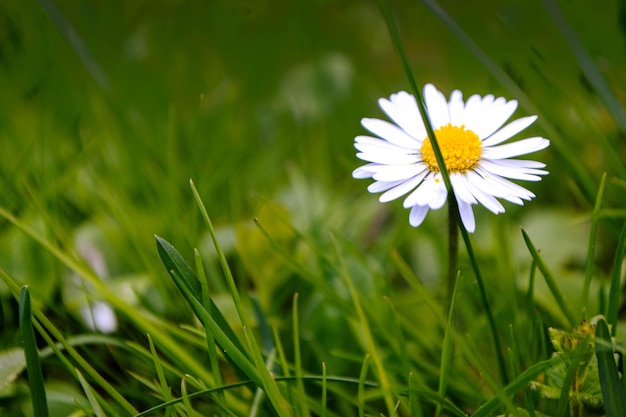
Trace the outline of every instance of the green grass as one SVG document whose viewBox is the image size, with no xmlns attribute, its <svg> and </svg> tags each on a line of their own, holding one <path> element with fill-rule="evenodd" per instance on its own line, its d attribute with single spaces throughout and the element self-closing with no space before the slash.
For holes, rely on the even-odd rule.
<svg viewBox="0 0 626 417">
<path fill-rule="evenodd" d="M 613 359 L 625 351 L 622 259 L 626 237 L 625 57 L 624 8 L 619 2 L 491 2 L 411 1 L 281 2 L 264 1 L 66 2 L 0 2 L 0 322 L 0 414 L 10 416 L 68 415 L 259 416 L 572 416 L 621 415 L 626 394 L 622 363 Z M 550 174 L 539 183 L 525 184 L 538 196 L 522 208 L 508 204 L 499 217 L 477 207 L 477 233 L 462 235 L 453 303 L 449 301 L 446 210 L 431 213 L 422 226 L 413 230 L 400 203 L 380 204 L 350 172 L 359 165 L 353 145 L 361 117 L 384 117 L 375 101 L 399 90 L 411 91 L 413 80 L 418 88 L 431 81 L 447 94 L 457 87 L 468 96 L 489 93 L 520 101 L 516 117 L 536 113 L 540 119 L 525 134 L 549 137 L 552 146 L 532 158 L 546 162 Z M 91 326 L 84 314 L 105 303 L 115 312 L 116 330 L 109 335 Z M 581 335 L 576 328 L 584 318 L 598 325 L 594 333 Z"/>
</svg>

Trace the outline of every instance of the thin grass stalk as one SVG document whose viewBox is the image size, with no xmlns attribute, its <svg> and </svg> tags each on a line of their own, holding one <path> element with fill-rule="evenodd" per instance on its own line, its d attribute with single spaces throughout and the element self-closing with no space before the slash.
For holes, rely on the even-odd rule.
<svg viewBox="0 0 626 417">
<path fill-rule="evenodd" d="M 83 376 L 79 369 L 76 368 L 75 371 L 78 379 L 82 388 L 85 393 L 94 414 L 98 417 L 107 417 L 107 415 L 99 404 L 98 397 L 96 393 L 87 381 Z"/>
<path fill-rule="evenodd" d="M 20 289 L 19 304 L 19 325 L 22 338 L 28 378 L 30 388 L 34 417 L 48 417 L 48 407 L 44 380 L 39 357 L 39 352 L 37 346 L 33 327 L 30 294 L 28 286 L 24 286 Z"/>
<path fill-rule="evenodd" d="M 552 273 L 539 254 L 527 233 L 522 229 L 523 238 L 535 263 L 542 274 L 551 292 L 563 314 L 564 314 L 572 328 L 576 326 L 577 320 L 570 310 L 569 307 L 560 291 Z"/>
<path fill-rule="evenodd" d="M 369 365 L 370 355 L 366 354 L 363 361 L 359 378 L 357 399 L 358 403 L 358 413 L 359 417 L 365 417 L 365 381 L 367 377 L 368 367 Z"/>
<path fill-rule="evenodd" d="M 238 290 L 231 271 L 222 248 L 218 240 L 211 220 L 199 194 L 192 180 L 190 180 L 190 186 L 195 199 L 207 227 L 213 244 L 217 253 L 219 261 L 226 279 L 228 287 L 241 323 L 245 327 L 249 327 L 246 314 L 244 314 Z"/>
<path fill-rule="evenodd" d="M 409 384 L 408 382 L 409 389 L 409 394 L 408 392 L 409 400 L 409 417 L 422 417 L 423 413 L 419 397 L 416 392 L 415 377 L 413 372 L 409 372 Z M 442 409 L 442 405 L 438 404 L 436 405 L 438 411 L 441 407 Z"/>
<path fill-rule="evenodd" d="M 600 219 L 599 213 L 601 209 L 605 187 L 607 174 L 605 172 L 601 179 L 593 211 L 591 217 L 591 224 L 586 261 L 585 273 L 581 295 L 580 305 L 583 310 L 583 317 L 586 317 L 586 311 L 589 301 L 589 295 L 594 263 L 594 257 L 597 240 L 598 226 Z"/>
<path fill-rule="evenodd" d="M 211 310 L 210 293 L 207 276 L 206 275 L 201 257 L 197 249 L 194 249 L 194 255 L 198 279 L 200 283 L 202 303 L 206 311 L 211 315 Z M 223 384 L 222 377 L 216 350 L 216 344 L 213 335 L 208 328 L 203 326 L 204 328 L 206 340 L 206 345 L 209 358 L 209 362 L 215 381 L 216 386 L 219 386 Z M 224 394 L 221 391 L 217 393 L 218 401 L 225 405 L 226 401 Z"/>
<path fill-rule="evenodd" d="M 619 302 L 621 293 L 621 285 L 620 285 L 622 269 L 622 265 L 626 249 L 626 223 L 625 221 L 621 230 L 615 255 L 611 276 L 611 282 L 609 292 L 609 296 L 607 312 L 607 321 L 611 328 L 611 334 L 614 338 L 616 336 L 618 320 L 618 314 L 620 306 Z"/>
<path fill-rule="evenodd" d="M 419 110 L 434 152 L 436 160 L 448 194 L 448 201 L 450 213 L 453 213 L 455 220 L 460 227 L 464 242 L 466 247 L 478 282 L 481 295 L 481 300 L 487 315 L 498 359 L 499 372 L 503 382 L 507 381 L 504 358 L 501 348 L 496 325 L 486 294 L 485 287 L 479 267 L 474 254 L 468 233 L 462 223 L 454 191 L 444 159 L 426 109 L 423 99 L 412 74 L 412 71 L 388 0 L 380 0 L 381 8 L 385 17 L 388 29 L 399 56 L 414 94 L 416 98 Z M 451 260 L 454 255 L 450 254 Z"/>
<path fill-rule="evenodd" d="M 262 382 L 262 387 L 273 405 L 279 416 L 288 416 L 290 413 L 290 409 L 284 398 L 281 394 L 275 382 L 269 374 L 269 370 L 265 367 L 262 352 L 252 332 L 247 316 L 244 312 L 239 293 L 229 266 L 224 253 L 216 235 L 215 230 L 202 200 L 192 180 L 190 180 L 190 186 L 207 227 L 218 256 L 219 261 L 227 281 L 228 287 L 244 331 L 244 335 L 248 344 L 253 361 L 258 373 L 257 374 Z"/>
<path fill-rule="evenodd" d="M 293 309 L 292 313 L 293 329 L 294 357 L 294 363 L 297 391 L 297 399 L 299 415 L 303 417 L 310 417 L 310 412 L 306 400 L 307 396 L 305 391 L 302 376 L 303 378 L 302 362 L 300 344 L 299 314 L 298 303 L 298 293 L 295 293 L 293 299 Z"/>
<path fill-rule="evenodd" d="M 438 394 L 443 398 L 446 396 L 449 372 L 452 366 L 453 338 L 453 326 L 455 302 L 458 291 L 460 279 L 456 278 L 454 281 L 455 283 L 452 289 L 449 310 L 448 319 L 445 330 L 441 354 L 440 370 L 439 375 Z M 437 404 L 435 416 L 440 417 L 443 410 L 441 405 Z"/>
<path fill-rule="evenodd" d="M 464 227 L 460 229 L 473 270 L 474 271 L 479 290 L 481 301 L 485 310 L 490 328 L 495 347 L 500 377 L 503 383 L 507 383 L 508 379 L 505 362 L 495 320 L 489 303 L 483 278 L 475 255 L 470 240 L 467 230 Z"/>
<path fill-rule="evenodd" d="M 607 417 L 620 417 L 626 415 L 626 396 L 623 395 L 619 373 L 615 362 L 614 351 L 607 322 L 601 318 L 597 324 L 595 333 L 596 341 L 595 347 L 598 364 L 598 370 L 605 412 Z"/>
<path fill-rule="evenodd" d="M 322 400 L 321 398 L 322 404 L 322 410 L 321 417 L 326 417 L 327 411 L 327 367 L 325 362 L 322 362 Z"/>
<path fill-rule="evenodd" d="M 386 371 L 385 367 L 379 353 L 366 316 L 361 304 L 358 293 L 355 288 L 342 255 L 337 244 L 336 240 L 333 235 L 330 235 L 330 240 L 340 266 L 340 272 L 351 296 L 358 320 L 361 324 L 361 328 L 365 340 L 366 348 L 369 353 L 368 358 L 370 357 L 374 364 L 380 383 L 383 396 L 389 414 L 395 405 L 391 394 L 391 386 Z"/>
<path fill-rule="evenodd" d="M 455 197 L 448 197 L 448 262 L 447 285 L 447 291 L 446 295 L 448 302 L 448 307 L 451 312 L 453 302 L 452 300 L 456 285 L 456 282 L 459 276 L 458 263 L 459 240 L 458 235 L 458 231 L 459 225 L 457 221 L 457 215 L 454 210 L 453 204 L 450 200 Z"/>
<path fill-rule="evenodd" d="M 157 387 L 165 401 L 169 401 L 173 398 L 170 387 L 168 385 L 160 360 L 158 356 L 153 342 L 149 334 L 147 335 L 151 354 L 152 360 L 154 364 L 157 375 L 158 382 Z M 169 415 L 171 412 L 166 413 Z"/>
</svg>

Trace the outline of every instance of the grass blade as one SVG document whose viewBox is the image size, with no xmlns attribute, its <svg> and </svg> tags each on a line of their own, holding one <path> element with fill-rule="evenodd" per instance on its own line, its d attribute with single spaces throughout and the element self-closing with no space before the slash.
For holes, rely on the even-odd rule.
<svg viewBox="0 0 626 417">
<path fill-rule="evenodd" d="M 293 332 L 294 354 L 294 363 L 297 391 L 296 398 L 299 405 L 299 415 L 303 417 L 310 416 L 310 412 L 307 406 L 307 398 L 303 382 L 302 358 L 301 356 L 299 319 L 298 298 L 298 293 L 295 293 L 293 299 Z"/>
<path fill-rule="evenodd" d="M 598 224 L 600 219 L 599 212 L 600 212 L 606 183 L 606 173 L 604 173 L 601 180 L 594 207 L 591 219 L 591 225 L 589 237 L 588 248 L 586 259 L 586 264 L 585 273 L 580 305 L 585 313 L 589 300 L 589 293 L 591 282 L 594 262 L 593 263 L 598 231 Z"/>
<path fill-rule="evenodd" d="M 161 260 L 181 292 L 187 298 L 187 302 L 193 307 L 192 299 L 197 301 L 221 330 L 226 335 L 233 345 L 247 357 L 243 345 L 237 337 L 219 309 L 211 299 L 210 302 L 210 313 L 204 309 L 200 283 L 191 269 L 176 249 L 169 242 L 156 235 L 157 250 Z M 218 341 L 218 345 L 223 349 L 225 348 Z"/>
<path fill-rule="evenodd" d="M 626 222 L 625 222 L 620 233 L 614 260 L 611 276 L 611 282 L 609 292 L 609 296 L 607 314 L 607 320 L 609 325 L 611 325 L 611 335 L 615 338 L 617 329 L 619 305 L 621 290 L 620 281 L 622 270 L 622 265 L 626 249 Z"/>
<path fill-rule="evenodd" d="M 102 408 L 99 403 L 95 393 L 89 384 L 83 376 L 79 369 L 75 369 L 76 374 L 90 404 L 94 413 L 98 417 L 105 417 L 107 416 Z"/>
<path fill-rule="evenodd" d="M 503 389 L 503 395 L 510 396 L 524 388 L 541 373 L 562 359 L 558 357 L 554 357 L 554 358 L 534 364 L 516 378 Z M 487 417 L 492 415 L 501 406 L 501 400 L 499 395 L 493 398 L 479 408 L 476 412 L 472 414 L 472 417 Z"/>
<path fill-rule="evenodd" d="M 203 325 L 209 329 L 219 346 L 234 363 L 232 364 L 239 369 L 249 378 L 261 386 L 262 385 L 257 373 L 241 343 L 215 304 L 211 301 L 211 314 L 207 311 L 201 301 L 198 297 L 198 293 L 194 293 L 190 285 L 188 286 L 189 278 L 182 278 L 180 274 L 192 273 L 189 267 L 184 267 L 176 268 L 176 265 L 181 265 L 180 260 L 185 265 L 180 255 L 173 246 L 163 239 L 157 236 L 156 239 L 158 252 L 165 266 L 172 266 L 177 269 L 169 269 L 171 276 L 179 290 Z"/>
<path fill-rule="evenodd" d="M 541 271 L 548 286 L 561 310 L 569 322 L 571 327 L 576 327 L 577 321 L 565 301 L 555 281 L 554 276 L 539 254 L 527 233 L 522 229 L 523 238 L 537 268 Z"/>
<path fill-rule="evenodd" d="M 358 388 L 358 413 L 359 417 L 365 417 L 365 381 L 367 377 L 368 368 L 370 356 L 368 353 L 364 358 L 360 374 Z"/>
<path fill-rule="evenodd" d="M 452 353 L 453 349 L 452 337 L 452 333 L 454 317 L 454 307 L 460 281 L 460 277 L 457 276 L 451 295 L 448 320 L 445 331 L 441 355 L 441 364 L 439 381 L 438 392 L 441 397 L 445 398 L 447 389 L 448 377 L 451 366 Z M 442 406 L 438 403 L 436 410 L 436 417 L 440 417 L 442 410 Z"/>
<path fill-rule="evenodd" d="M 598 369 L 600 382 L 605 410 L 607 417 L 621 417 L 626 416 L 626 400 L 624 397 L 612 346 L 611 337 L 607 323 L 604 319 L 600 319 L 596 325 L 595 339 L 595 346 L 598 363 Z"/>
<path fill-rule="evenodd" d="M 27 372 L 31 393 L 34 417 L 48 417 L 48 411 L 44 380 L 39 359 L 39 353 L 36 344 L 32 320 L 30 294 L 27 286 L 23 286 L 20 291 L 19 314 L 19 320 L 21 333 L 23 341 L 25 359 L 26 359 Z"/>
</svg>

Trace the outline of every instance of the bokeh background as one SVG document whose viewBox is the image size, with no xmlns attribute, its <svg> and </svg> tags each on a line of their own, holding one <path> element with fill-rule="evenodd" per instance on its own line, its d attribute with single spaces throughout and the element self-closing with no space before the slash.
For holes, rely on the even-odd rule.
<svg viewBox="0 0 626 417">
<path fill-rule="evenodd" d="M 207 233 L 188 183 L 192 178 L 208 209 L 241 287 L 258 298 L 260 307 L 277 324 L 295 292 L 315 292 L 288 270 L 253 223 L 255 217 L 279 243 L 305 262 L 310 252 L 302 248 L 301 236 L 318 248 L 328 247 L 330 232 L 344 248 L 360 253 L 360 291 L 376 293 L 378 284 L 368 281 L 364 264 L 394 287 L 397 277 L 387 274 L 389 251 L 398 250 L 432 291 L 439 291 L 446 258 L 445 213 L 430 213 L 424 225 L 416 230 L 408 226 L 408 213 L 398 201 L 384 205 L 366 191 L 367 182 L 353 179 L 350 172 L 361 163 L 355 156 L 352 139 L 363 132 L 361 117 L 384 117 L 376 99 L 410 87 L 377 2 L 360 0 L 108 1 L 1 0 L 0 5 L 0 206 L 61 248 L 84 259 L 124 300 L 172 321 L 189 319 L 156 254 L 153 235 L 164 236 L 191 260 L 194 247 L 203 255 L 217 299 L 224 286 Z M 507 213 L 497 216 L 477 207 L 476 244 L 482 257 L 515 278 L 530 265 L 518 226 L 527 228 L 566 288 L 579 288 L 587 247 L 589 219 L 602 173 L 608 173 L 604 202 L 607 219 L 601 223 L 595 269 L 601 280 L 607 277 L 626 201 L 626 112 L 626 9 L 622 1 L 390 1 L 418 86 L 431 81 L 447 95 L 457 88 L 466 96 L 491 93 L 521 102 L 515 117 L 538 113 L 540 120 L 523 134 L 549 137 L 552 146 L 532 157 L 547 163 L 550 174 L 540 183 L 526 184 L 538 197 L 524 207 L 506 205 Z M 43 248 L 10 223 L 0 219 L 0 267 L 17 280 L 29 284 L 34 298 L 43 302 L 69 333 L 82 331 L 84 325 L 75 277 Z M 18 344 L 16 305 L 7 289 L 0 284 L 2 307 L 0 348 Z M 312 333 L 332 316 L 304 314 Z M 512 255 L 504 264 L 492 260 L 505 241 Z M 508 278 L 491 283 L 495 295 L 513 282 Z M 133 332 L 119 317 L 122 334 L 132 338 Z M 327 339 L 341 340 L 341 330 L 332 328 Z"/>
</svg>

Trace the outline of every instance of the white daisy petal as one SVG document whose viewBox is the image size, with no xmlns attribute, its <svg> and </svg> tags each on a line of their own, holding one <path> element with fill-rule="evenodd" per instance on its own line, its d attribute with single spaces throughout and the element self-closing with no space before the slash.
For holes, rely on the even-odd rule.
<svg viewBox="0 0 626 417">
<path fill-rule="evenodd" d="M 460 199 L 467 203 L 472 204 L 478 203 L 466 185 L 464 179 L 464 175 L 460 173 L 451 173 L 450 176 L 451 182 L 457 199 Z"/>
<path fill-rule="evenodd" d="M 493 102 L 489 108 L 486 108 L 483 100 L 483 111 L 490 114 L 490 117 L 485 118 L 480 128 L 476 130 L 472 129 L 480 138 L 487 138 L 503 125 L 511 116 L 517 108 L 517 101 L 513 100 L 506 102 L 505 98 L 500 97 Z"/>
<path fill-rule="evenodd" d="M 370 118 L 363 118 L 361 122 L 364 127 L 371 132 L 395 145 L 409 149 L 417 149 L 421 146 L 421 142 L 407 134 L 407 133 L 398 127 L 386 121 Z"/>
<path fill-rule="evenodd" d="M 382 202 L 386 202 L 394 200 L 404 195 L 420 185 L 424 178 L 424 175 L 419 175 L 406 181 L 404 181 L 393 188 L 390 189 L 380 196 L 379 201 Z"/>
<path fill-rule="evenodd" d="M 494 173 L 501 176 L 513 179 L 532 181 L 538 181 L 542 179 L 539 175 L 545 175 L 549 173 L 547 171 L 530 168 L 522 168 L 508 165 L 505 163 L 512 160 L 484 160 L 480 162 L 480 166 L 490 173 Z M 502 161 L 504 163 L 497 163 Z"/>
<path fill-rule="evenodd" d="M 533 193 L 526 189 L 506 179 L 495 174 L 485 174 L 486 179 L 492 183 L 500 187 L 500 188 L 504 194 L 511 195 L 525 200 L 529 200 L 535 197 Z"/>
<path fill-rule="evenodd" d="M 407 92 L 402 91 L 391 95 L 390 100 L 384 99 L 379 99 L 379 105 L 384 112 L 401 128 L 412 137 L 416 139 L 423 139 L 426 135 L 426 131 L 421 118 L 415 97 Z"/>
<path fill-rule="evenodd" d="M 428 206 L 419 206 L 417 205 L 412 207 L 410 212 L 409 219 L 410 225 L 414 227 L 418 227 L 422 223 L 426 216 L 429 210 Z"/>
<path fill-rule="evenodd" d="M 469 175 L 465 176 L 467 183 L 466 183 L 471 192 L 478 201 L 484 206 L 491 211 L 496 214 L 504 212 L 504 208 L 493 195 L 485 191 L 483 182 L 479 176 L 472 172 L 468 172 Z"/>
<path fill-rule="evenodd" d="M 535 152 L 544 149 L 549 146 L 549 140 L 541 137 L 534 137 L 499 146 L 483 148 L 482 157 L 486 159 L 503 159 L 522 155 Z"/>
<path fill-rule="evenodd" d="M 399 180 L 395 181 L 377 181 L 369 185 L 367 188 L 370 193 L 376 193 L 386 191 L 399 185 L 405 183 L 405 180 Z"/>
<path fill-rule="evenodd" d="M 444 95 L 431 84 L 426 84 L 424 87 L 424 99 L 427 106 L 430 119 L 434 129 L 447 125 L 450 121 L 448 105 Z"/>
<path fill-rule="evenodd" d="M 459 201 L 457 198 L 457 202 L 460 214 L 461 219 L 465 228 L 469 233 L 473 233 L 475 230 L 475 219 L 471 205 L 463 201 Z"/>
<path fill-rule="evenodd" d="M 409 165 L 379 165 L 372 168 L 375 171 L 372 176 L 375 180 L 380 181 L 390 181 L 405 180 L 413 177 L 419 174 L 423 169 L 415 164 Z"/>
<path fill-rule="evenodd" d="M 489 137 L 479 136 L 483 141 L 483 147 L 489 147 L 498 144 L 510 138 L 516 134 L 520 132 L 532 124 L 537 118 L 537 116 L 528 116 L 513 121 L 502 128 Z"/>
<path fill-rule="evenodd" d="M 395 151 L 400 152 L 415 152 L 415 149 L 411 149 L 398 146 L 386 140 L 369 136 L 356 136 L 354 147 L 360 150 L 359 145 L 368 145 Z"/>
<path fill-rule="evenodd" d="M 372 171 L 368 169 L 368 164 L 363 166 L 355 169 L 352 173 L 353 178 L 358 179 L 372 178 L 373 173 Z"/>
<path fill-rule="evenodd" d="M 448 105 L 450 118 L 450 122 L 452 125 L 459 126 L 465 125 L 465 117 L 464 119 L 465 111 L 465 104 L 463 103 L 462 94 L 459 90 L 454 90 L 451 95 L 450 100 Z"/>
<path fill-rule="evenodd" d="M 396 152 L 381 150 L 377 151 L 367 147 L 364 151 L 355 155 L 359 158 L 366 161 L 375 163 L 393 165 L 406 165 L 418 162 L 421 158 L 417 155 L 404 154 Z"/>
<path fill-rule="evenodd" d="M 423 183 L 404 200 L 403 205 L 406 208 L 416 205 L 426 205 L 433 209 L 440 208 L 443 204 L 440 205 L 441 193 L 445 191 L 445 187 L 439 177 L 430 176 L 425 178 Z M 445 204 L 445 197 L 444 202 Z"/>
<path fill-rule="evenodd" d="M 469 97 L 465 105 L 464 120 L 464 124 L 468 129 L 472 130 L 479 126 L 482 113 L 482 101 L 480 96 L 475 94 Z"/>
</svg>

